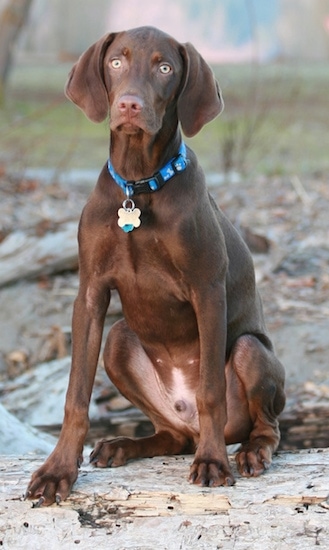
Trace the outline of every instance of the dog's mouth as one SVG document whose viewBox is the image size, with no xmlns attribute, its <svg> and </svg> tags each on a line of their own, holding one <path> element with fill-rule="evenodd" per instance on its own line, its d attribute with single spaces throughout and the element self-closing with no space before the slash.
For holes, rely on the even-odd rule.
<svg viewBox="0 0 329 550">
<path fill-rule="evenodd" d="M 128 135 L 133 135 L 145 130 L 138 124 L 134 122 L 128 121 L 129 122 L 124 122 L 119 124 L 114 127 L 116 128 L 111 128 L 113 131 L 114 129 L 117 131 L 122 132 Z"/>
<path fill-rule="evenodd" d="M 148 121 L 143 118 L 145 117 L 137 116 L 121 116 L 115 113 L 115 112 L 111 112 L 110 121 L 110 130 L 120 132 L 128 135 L 132 135 L 137 134 L 143 132 L 149 135 L 153 135 L 157 132 L 159 128 L 159 124 L 155 121 Z"/>
<path fill-rule="evenodd" d="M 110 127 L 111 131 L 117 131 L 125 133 L 129 135 L 131 134 L 135 134 L 139 132 L 144 130 L 143 124 L 139 117 L 117 116 L 115 114 L 110 117 Z"/>
<path fill-rule="evenodd" d="M 111 132 L 116 131 L 128 135 L 136 135 L 142 133 L 152 136 L 156 134 L 159 128 L 155 125 L 149 125 L 140 121 L 135 121 L 117 121 L 116 123 L 111 121 L 110 126 Z"/>
</svg>

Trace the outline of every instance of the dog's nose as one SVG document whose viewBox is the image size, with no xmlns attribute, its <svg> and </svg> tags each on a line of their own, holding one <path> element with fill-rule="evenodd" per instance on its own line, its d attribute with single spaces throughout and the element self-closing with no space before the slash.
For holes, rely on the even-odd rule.
<svg viewBox="0 0 329 550">
<path fill-rule="evenodd" d="M 128 95 L 128 94 L 120 97 L 118 104 L 118 106 L 119 110 L 123 113 L 129 113 L 131 116 L 135 116 L 139 114 L 143 107 L 143 102 L 138 96 L 132 95 Z"/>
</svg>

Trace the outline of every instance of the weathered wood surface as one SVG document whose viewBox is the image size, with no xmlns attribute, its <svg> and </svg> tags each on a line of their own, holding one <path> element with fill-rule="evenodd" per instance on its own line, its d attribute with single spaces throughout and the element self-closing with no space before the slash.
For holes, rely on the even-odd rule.
<svg viewBox="0 0 329 550">
<path fill-rule="evenodd" d="M 324 548 L 329 547 L 329 449 L 321 450 L 278 453 L 269 472 L 257 479 L 244 479 L 236 475 L 237 485 L 232 488 L 203 489 L 188 484 L 186 479 L 191 457 L 156 458 L 137 461 L 118 469 L 97 470 L 83 466 L 71 497 L 63 505 L 40 509 L 32 508 L 30 503 L 21 499 L 32 471 L 42 463 L 38 457 L 3 457 L 0 461 L 1 478 L 0 501 L 0 544 L 6 549 L 30 548 L 37 549 L 71 549 L 110 548 L 114 550 L 153 550 L 204 549 L 305 550 L 318 546 Z"/>
<path fill-rule="evenodd" d="M 59 230 L 55 232 L 48 232 L 44 235 L 40 237 L 27 234 L 22 231 L 17 231 L 10 234 L 0 243 L 0 287 L 6 284 L 11 283 L 23 278 L 30 278 L 66 270 L 76 269 L 78 265 L 77 222 L 70 222 L 66 224 L 62 224 Z"/>
</svg>

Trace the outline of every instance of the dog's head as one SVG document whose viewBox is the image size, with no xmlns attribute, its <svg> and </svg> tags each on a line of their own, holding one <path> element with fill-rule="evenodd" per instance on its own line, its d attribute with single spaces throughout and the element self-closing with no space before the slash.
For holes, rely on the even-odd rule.
<svg viewBox="0 0 329 550">
<path fill-rule="evenodd" d="M 141 27 L 136 29 L 106 35 L 84 52 L 71 70 L 65 89 L 66 95 L 85 112 L 88 118 L 95 122 L 102 122 L 110 112 L 110 125 L 112 130 L 122 130 L 128 133 L 141 130 L 149 134 L 156 134 L 165 123 L 172 124 L 175 116 L 180 122 L 184 133 L 189 137 L 193 136 L 208 122 L 217 116 L 223 110 L 223 102 L 219 86 L 210 67 L 190 43 L 181 44 L 163 32 L 151 27 Z"/>
</svg>

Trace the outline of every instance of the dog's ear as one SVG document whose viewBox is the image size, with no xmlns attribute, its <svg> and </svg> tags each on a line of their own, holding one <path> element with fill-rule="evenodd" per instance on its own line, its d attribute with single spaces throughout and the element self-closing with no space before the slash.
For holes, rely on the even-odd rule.
<svg viewBox="0 0 329 550">
<path fill-rule="evenodd" d="M 210 67 L 191 44 L 188 43 L 181 45 L 181 54 L 183 58 L 185 73 L 183 87 L 178 100 L 178 116 L 184 133 L 187 137 L 191 137 L 198 133 L 205 124 L 217 116 L 223 110 L 224 104 L 219 86 Z"/>
<path fill-rule="evenodd" d="M 115 37 L 116 33 L 111 33 L 103 37 L 84 52 L 71 70 L 65 88 L 65 93 L 67 97 L 83 110 L 87 117 L 94 122 L 101 122 L 107 117 L 109 108 L 107 92 L 104 81 L 104 70 L 103 66 L 104 58 L 107 49 Z"/>
</svg>

